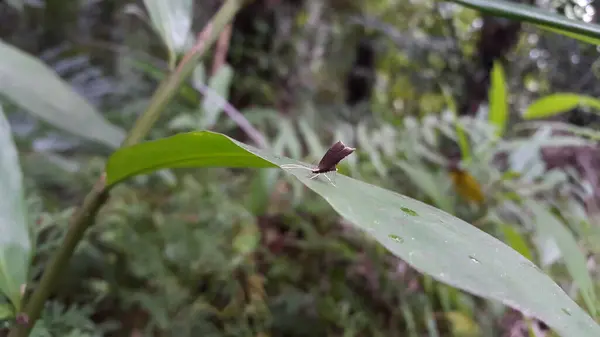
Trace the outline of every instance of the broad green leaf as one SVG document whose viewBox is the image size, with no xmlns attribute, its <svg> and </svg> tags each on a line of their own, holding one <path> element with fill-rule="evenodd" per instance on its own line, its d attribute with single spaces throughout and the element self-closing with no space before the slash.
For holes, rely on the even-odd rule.
<svg viewBox="0 0 600 337">
<path fill-rule="evenodd" d="M 496 127 L 496 135 L 500 137 L 502 136 L 505 130 L 508 117 L 508 99 L 506 91 L 506 84 L 503 66 L 498 62 L 494 62 L 494 64 L 491 75 L 491 83 L 489 95 L 490 106 L 489 109 L 489 122 Z"/>
<path fill-rule="evenodd" d="M 569 93 L 558 93 L 543 97 L 533 102 L 528 108 L 522 116 L 526 119 L 532 119 L 550 117 L 570 110 L 578 106 L 588 106 L 600 110 L 600 100 L 587 96 Z"/>
<path fill-rule="evenodd" d="M 10 127 L 1 108 L 0 111 L 0 243 L 0 290 L 11 302 L 18 312 L 21 308 L 21 287 L 27 283 L 32 246 L 29 236 L 27 214 L 22 183 L 23 179 L 16 148 L 13 141 Z"/>
<path fill-rule="evenodd" d="M 105 183 L 109 186 L 134 175 L 148 173 L 158 170 L 168 168 L 197 167 L 247 167 L 259 168 L 276 167 L 278 166 L 241 148 L 224 136 L 217 133 L 205 132 L 191 132 L 153 141 L 146 142 L 136 145 L 119 149 L 109 158 L 107 165 L 107 179 Z"/>
<path fill-rule="evenodd" d="M 537 227 L 538 232 L 553 237 L 563 256 L 567 269 L 580 289 L 581 293 L 590 313 L 595 316 L 597 311 L 596 307 L 597 299 L 594 289 L 593 283 L 587 268 L 585 256 L 580 249 L 575 238 L 563 223 L 552 214 L 543 206 L 532 200 L 526 200 L 524 205 L 533 215 L 533 221 Z"/>
<path fill-rule="evenodd" d="M 193 0 L 144 0 L 144 3 L 154 27 L 165 43 L 170 53 L 177 53 L 183 51 L 190 35 L 192 23 L 192 16 Z"/>
<path fill-rule="evenodd" d="M 510 1 L 490 0 L 450 0 L 467 7 L 472 8 L 491 15 L 509 18 L 529 23 L 535 24 L 541 28 L 553 28 L 555 32 L 573 33 L 587 37 L 600 39 L 600 26 L 566 18 L 565 16 L 550 12 L 546 10 L 523 4 Z"/>
<path fill-rule="evenodd" d="M 81 137 L 99 142 L 116 149 L 124 139 L 125 135 L 123 130 L 109 123 L 98 113 L 94 107 L 78 94 L 49 68 L 34 57 L 0 41 L 0 96 L 4 96 L 17 105 L 49 123 Z"/>
<path fill-rule="evenodd" d="M 549 277 L 530 261 L 497 239 L 460 219 L 417 200 L 338 174 L 334 186 L 322 177 L 311 180 L 307 168 L 289 168 L 285 171 L 292 174 L 306 186 L 321 196 L 342 216 L 377 240 L 390 251 L 422 273 L 430 275 L 439 281 L 482 297 L 496 300 L 545 322 L 563 336 L 595 337 L 600 335 L 600 327 Z M 159 140 L 139 144 L 118 150 L 107 162 L 107 184 L 114 184 L 132 175 L 168 167 L 214 166 L 263 168 L 280 166 L 285 164 L 308 165 L 303 163 L 269 153 L 241 143 L 219 134 L 208 132 L 182 134 Z"/>
</svg>

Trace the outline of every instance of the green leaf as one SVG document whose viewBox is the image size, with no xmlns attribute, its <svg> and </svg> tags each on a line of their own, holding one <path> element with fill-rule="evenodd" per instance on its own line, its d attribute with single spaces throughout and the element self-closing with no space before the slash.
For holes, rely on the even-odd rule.
<svg viewBox="0 0 600 337">
<path fill-rule="evenodd" d="M 496 127 L 496 135 L 500 137 L 502 136 L 505 130 L 508 117 L 508 99 L 506 91 L 506 84 L 504 72 L 502 65 L 498 62 L 494 62 L 494 64 L 491 75 L 491 83 L 489 95 L 490 106 L 489 111 L 489 122 Z"/>
<path fill-rule="evenodd" d="M 591 37 L 581 34 L 574 33 L 566 31 L 559 29 L 537 25 L 535 25 L 539 28 L 555 33 L 579 40 L 586 43 L 596 45 L 600 45 L 600 39 L 598 38 Z"/>
<path fill-rule="evenodd" d="M 552 237 L 555 241 L 561 252 L 568 270 L 574 281 L 581 290 L 581 293 L 590 313 L 595 316 L 597 312 L 596 304 L 597 300 L 593 283 L 588 271 L 585 257 L 579 247 L 575 238 L 562 222 L 553 215 L 543 206 L 532 200 L 526 200 L 524 205 L 533 215 L 533 219 L 539 233 Z"/>
<path fill-rule="evenodd" d="M 596 38 L 600 39 L 600 26 L 576 20 L 569 19 L 564 16 L 531 6 L 509 1 L 475 0 L 451 0 L 451 1 L 480 11 L 484 13 L 496 16 L 504 17 L 538 25 L 541 28 L 553 28 L 555 32 L 568 33 L 572 33 L 591 38 Z"/>
<path fill-rule="evenodd" d="M 298 135 L 296 133 L 293 122 L 288 118 L 282 117 L 279 122 L 279 135 L 282 139 L 283 151 L 277 153 L 285 154 L 285 149 L 287 149 L 289 154 L 294 158 L 299 158 L 302 154 L 302 147 L 300 143 Z"/>
<path fill-rule="evenodd" d="M 304 141 L 306 142 L 310 156 L 314 158 L 319 158 L 326 150 L 321 144 L 319 140 L 320 138 L 315 132 L 315 131 L 311 126 L 309 122 L 304 118 L 300 118 L 298 122 L 299 132 Z"/>
<path fill-rule="evenodd" d="M 373 143 L 373 137 L 369 133 L 366 123 L 360 122 L 356 129 L 356 135 L 358 146 L 362 150 L 369 156 L 370 162 L 380 176 L 385 177 L 387 174 L 387 168 L 381 159 L 380 152 Z"/>
<path fill-rule="evenodd" d="M 21 309 L 21 286 L 27 283 L 32 246 L 29 235 L 26 213 L 27 214 L 22 183 L 23 178 L 19 163 L 17 151 L 11 136 L 11 131 L 9 125 L 0 107 L 0 241 L 0 291 L 8 297 L 17 311 Z"/>
<path fill-rule="evenodd" d="M 533 102 L 528 108 L 523 115 L 523 118 L 528 119 L 532 119 L 550 117 L 570 110 L 578 106 L 588 106 L 600 110 L 600 100 L 593 97 L 569 93 L 558 93 L 543 97 Z"/>
<path fill-rule="evenodd" d="M 192 82 L 194 86 L 205 84 L 206 80 L 206 70 L 203 63 L 199 62 L 194 69 L 192 76 Z"/>
<path fill-rule="evenodd" d="M 209 79 L 208 87 L 209 89 L 202 102 L 203 120 L 204 128 L 210 128 L 214 126 L 223 110 L 229 96 L 229 92 L 232 76 L 233 78 L 233 70 L 229 65 L 225 65 L 220 68 L 218 72 Z"/>
<path fill-rule="evenodd" d="M 312 179 L 305 168 L 292 168 L 285 171 L 292 174 L 306 186 L 321 196 L 342 216 L 359 228 L 368 233 L 394 254 L 407 262 L 420 272 L 430 275 L 437 280 L 479 296 L 500 301 L 509 306 L 541 320 L 565 336 L 595 337 L 600 335 L 600 327 L 549 277 L 530 261 L 497 239 L 469 224 L 443 211 L 411 198 L 338 174 L 335 187 L 323 177 Z M 146 172 L 159 168 L 192 166 L 255 167 L 274 167 L 286 164 L 307 165 L 303 163 L 269 153 L 241 143 L 219 134 L 208 132 L 197 132 L 177 135 L 169 138 L 139 144 L 118 150 L 109 160 L 107 168 L 107 180 L 110 185 L 137 173 Z"/>
<path fill-rule="evenodd" d="M 171 0 L 167 1 L 161 0 L 144 0 L 144 3 L 154 27 L 165 43 L 170 53 L 180 52 L 184 50 L 187 42 L 190 35 L 192 23 L 192 10 L 193 4 L 192 0 Z"/>
<path fill-rule="evenodd" d="M 395 164 L 402 169 L 410 179 L 410 182 L 420 189 L 439 207 L 443 210 L 449 212 L 453 210 L 453 206 L 452 201 L 446 193 L 443 193 L 448 190 L 440 186 L 440 181 L 437 181 L 436 177 L 431 174 L 423 165 L 415 164 L 410 164 L 406 162 L 400 161 Z"/>
<path fill-rule="evenodd" d="M 11 319 L 11 318 L 15 317 L 15 315 L 14 308 L 8 303 L 0 303 L 0 321 L 7 320 Z"/>
<path fill-rule="evenodd" d="M 425 322 L 429 337 L 440 337 L 440 334 L 438 330 L 437 323 L 436 315 L 433 311 L 430 301 L 426 301 L 424 306 L 424 310 L 423 314 Z"/>
<path fill-rule="evenodd" d="M 259 168 L 276 167 L 278 166 L 249 152 L 232 142 L 226 137 L 217 133 L 207 132 L 189 132 L 158 140 L 146 142 L 136 145 L 119 149 L 109 158 L 107 165 L 107 177 L 106 184 L 109 186 L 134 175 L 148 173 L 158 170 L 168 168 L 199 167 L 248 167 Z"/>
<path fill-rule="evenodd" d="M 406 329 L 409 337 L 416 337 L 418 336 L 417 331 L 417 326 L 414 315 L 410 307 L 406 302 L 407 301 L 403 301 L 401 308 L 404 320 L 406 323 Z"/>
<path fill-rule="evenodd" d="M 458 145 L 461 150 L 461 159 L 465 164 L 469 164 L 472 158 L 469 140 L 464 128 L 460 123 L 456 123 L 455 126 L 457 138 Z"/>
<path fill-rule="evenodd" d="M 515 225 L 501 223 L 500 226 L 506 240 L 511 247 L 529 260 L 533 260 L 531 252 L 527 243 L 523 237 L 514 227 Z"/>
<path fill-rule="evenodd" d="M 460 122 L 455 122 L 455 130 L 457 138 L 457 142 L 461 151 L 461 158 L 464 163 L 468 165 L 470 163 L 472 155 L 471 155 L 469 139 L 463 127 Z M 455 101 L 452 96 L 452 90 L 448 87 L 443 85 L 441 88 L 442 90 L 443 96 L 449 109 L 452 114 L 454 119 L 458 118 L 457 117 L 457 109 Z"/>
<path fill-rule="evenodd" d="M 124 139 L 125 135 L 123 130 L 110 124 L 84 99 L 79 95 L 66 83 L 55 74 L 52 70 L 32 56 L 0 41 L 0 94 L 6 97 L 15 104 L 53 125 L 81 137 L 102 143 L 112 148 L 117 148 Z"/>
</svg>

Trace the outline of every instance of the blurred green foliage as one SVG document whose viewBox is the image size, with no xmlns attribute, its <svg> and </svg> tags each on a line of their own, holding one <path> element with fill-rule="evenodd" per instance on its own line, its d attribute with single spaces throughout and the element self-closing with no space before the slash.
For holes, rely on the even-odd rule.
<svg viewBox="0 0 600 337">
<path fill-rule="evenodd" d="M 589 179 L 572 167 L 550 167 L 541 154 L 543 147 L 594 146 L 599 137 L 593 120 L 584 128 L 557 122 L 514 123 L 516 111 L 528 111 L 524 117 L 539 117 L 581 106 L 588 116 L 598 94 L 596 48 L 528 26 L 522 29 L 518 46 L 505 56 L 504 74 L 509 116 L 488 115 L 485 106 L 473 117 L 458 117 L 455 98 L 465 94 L 462 78 L 476 52 L 481 16 L 474 10 L 431 1 L 407 2 L 366 1 L 283 2 L 271 12 L 253 7 L 235 24 L 229 47 L 229 62 L 212 74 L 213 55 L 200 65 L 189 84 L 182 87 L 150 136 L 157 139 L 182 130 L 209 128 L 251 143 L 252 138 L 215 97 L 204 97 L 197 92 L 207 86 L 238 108 L 245 120 L 267 139 L 273 153 L 316 162 L 333 140 L 341 139 L 359 149 L 339 167 L 344 174 L 417 198 L 462 218 L 502 240 L 535 263 L 565 289 L 582 307 L 594 308 L 589 291 L 598 291 L 599 222 L 586 201 L 593 200 Z M 526 337 L 528 319 L 510 309 L 453 289 L 418 273 L 338 217 L 320 198 L 277 173 L 232 169 L 182 170 L 156 172 L 119 186 L 78 249 L 32 335 L 37 336 L 326 336 L 499 336 L 518 329 Z M 168 31 L 154 32 L 135 13 L 146 15 L 143 8 L 114 1 L 80 4 L 78 11 L 66 11 L 52 31 L 63 43 L 50 45 L 40 8 L 11 1 L 12 8 L 0 3 L 0 22 L 22 22 L 9 29 L 0 24 L 3 42 L 13 44 L 39 58 L 120 128 L 127 129 L 145 105 L 157 82 L 169 69 L 176 51 L 164 49 Z M 67 123 L 31 120 L 12 99 L 2 101 L 13 127 L 25 181 L 35 247 L 31 278 L 34 287 L 50 255 L 61 244 L 69 216 L 102 171 L 109 150 L 56 131 L 56 127 L 69 130 Z M 377 54 L 370 103 L 350 107 L 344 103 L 344 86 L 358 41 L 368 38 Z M 578 250 L 568 253 L 558 243 L 557 232 L 544 229 L 521 202 L 532 198 L 569 233 Z M 193 8 L 194 31 L 199 32 L 220 3 L 208 1 Z M 448 168 L 448 156 L 456 147 L 464 159 L 454 177 Z M 586 271 L 569 266 L 567 253 L 586 260 Z M 589 274 L 592 289 L 580 295 L 583 274 Z M 509 122 L 500 136 L 491 124 Z M 46 1 L 46 5 L 61 6 L 61 2 Z M 0 67 L 9 64 L 0 54 Z M 496 162 L 499 154 L 506 157 L 503 163 Z M 24 78 L 34 86 L 36 77 Z"/>
</svg>

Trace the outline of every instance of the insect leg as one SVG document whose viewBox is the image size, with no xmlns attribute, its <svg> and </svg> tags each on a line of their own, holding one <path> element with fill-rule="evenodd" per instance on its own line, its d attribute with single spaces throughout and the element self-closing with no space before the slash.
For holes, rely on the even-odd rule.
<svg viewBox="0 0 600 337">
<path fill-rule="evenodd" d="M 324 175 L 334 187 L 336 187 L 335 183 L 331 180 L 333 179 L 331 179 L 326 175 L 328 174 L 324 174 Z"/>
<path fill-rule="evenodd" d="M 302 169 L 313 170 L 310 168 L 305 166 L 294 164 L 286 164 L 279 166 L 284 169 L 293 169 L 295 168 Z"/>
</svg>

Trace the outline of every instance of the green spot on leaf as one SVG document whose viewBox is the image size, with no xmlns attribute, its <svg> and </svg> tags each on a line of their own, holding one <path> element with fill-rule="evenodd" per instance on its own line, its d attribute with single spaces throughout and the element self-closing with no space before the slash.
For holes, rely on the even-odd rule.
<svg viewBox="0 0 600 337">
<path fill-rule="evenodd" d="M 401 207 L 401 210 L 405 213 L 411 216 L 418 216 L 418 213 L 415 211 L 409 208 L 403 207 Z"/>
<path fill-rule="evenodd" d="M 393 234 L 389 234 L 388 237 L 396 242 L 401 243 L 405 242 L 403 241 L 405 240 L 401 237 L 397 235 Z"/>
</svg>

